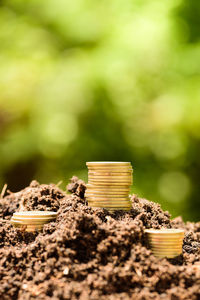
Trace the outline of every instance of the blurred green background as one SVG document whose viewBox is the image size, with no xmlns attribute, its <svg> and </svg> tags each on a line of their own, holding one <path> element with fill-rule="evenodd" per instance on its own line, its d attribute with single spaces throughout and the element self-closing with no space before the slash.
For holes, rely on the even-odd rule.
<svg viewBox="0 0 200 300">
<path fill-rule="evenodd" d="M 5 1 L 1 0 L 0 6 L 0 190 L 6 182 L 10 190 L 15 191 L 25 187 L 34 177 L 43 183 L 63 181 L 63 188 L 74 173 L 87 181 L 86 161 L 110 160 L 131 161 L 134 168 L 134 179 L 133 192 L 151 200 L 161 203 L 163 208 L 169 210 L 173 216 L 182 215 L 185 220 L 199 220 L 200 206 L 200 104 L 200 2 L 196 0 L 175 0 L 161 1 L 127 0 L 101 1 L 97 0 L 55 1 L 19 0 Z"/>
</svg>

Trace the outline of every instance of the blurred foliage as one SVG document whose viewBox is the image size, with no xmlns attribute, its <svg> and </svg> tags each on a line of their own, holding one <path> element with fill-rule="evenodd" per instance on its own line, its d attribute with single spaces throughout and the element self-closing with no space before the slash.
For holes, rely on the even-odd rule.
<svg viewBox="0 0 200 300">
<path fill-rule="evenodd" d="M 199 220 L 200 129 L 200 2 L 195 0 L 144 1 L 120 0 L 110 1 L 84 0 L 68 1 L 59 0 L 55 1 L 19 0 L 5 1 L 1 0 L 0 6 L 0 186 L 7 182 L 11 190 L 18 190 L 28 184 L 33 177 L 43 182 L 57 182 L 63 179 L 65 186 L 70 176 L 75 174 L 87 180 L 86 161 L 99 160 L 110 160 L 131 161 L 134 168 L 134 179 L 133 192 L 162 204 L 163 208 L 169 210 L 173 216 L 183 215 L 185 219 Z"/>
</svg>

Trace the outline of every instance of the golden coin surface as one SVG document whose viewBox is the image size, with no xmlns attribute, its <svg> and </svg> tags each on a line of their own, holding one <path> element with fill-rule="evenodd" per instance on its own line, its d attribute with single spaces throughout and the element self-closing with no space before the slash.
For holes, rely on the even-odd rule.
<svg viewBox="0 0 200 300">
<path fill-rule="evenodd" d="M 122 205 L 116 205 L 112 204 L 114 205 L 110 205 L 95 203 L 93 203 L 89 206 L 96 207 L 110 208 L 114 208 L 112 209 L 117 208 L 130 208 L 131 206 L 127 204 L 125 205 L 126 204 Z"/>
<path fill-rule="evenodd" d="M 111 203 L 95 202 L 88 202 L 89 205 L 92 205 L 104 207 L 129 207 L 131 206 L 130 203 L 126 202 L 118 203 L 113 203 L 115 202 Z"/>
<path fill-rule="evenodd" d="M 31 226 L 27 225 L 26 230 L 28 232 L 41 231 L 43 228 L 43 226 L 39 226 L 29 225 Z"/>
<path fill-rule="evenodd" d="M 131 207 L 127 207 L 121 208 L 123 207 L 118 208 L 120 207 L 111 208 L 107 207 L 108 208 L 102 207 L 94 206 L 90 206 L 96 208 L 105 209 L 111 212 L 118 211 L 130 211 L 131 209 Z"/>
<path fill-rule="evenodd" d="M 175 246 L 170 246 L 166 247 L 152 246 L 151 247 L 152 250 L 162 251 L 169 250 L 169 251 L 178 250 L 182 249 L 182 245 L 179 245 Z"/>
<path fill-rule="evenodd" d="M 168 257 L 172 256 L 175 257 L 181 254 L 182 252 L 183 251 L 178 251 L 164 252 L 160 252 L 152 251 L 155 256 L 160 255 Z"/>
<path fill-rule="evenodd" d="M 88 173 L 89 177 L 90 175 L 99 176 L 133 176 L 133 172 L 131 171 L 124 172 L 120 172 L 116 171 L 117 172 L 109 171 L 90 171 L 89 169 Z"/>
<path fill-rule="evenodd" d="M 117 166 L 131 166 L 131 163 L 130 162 L 126 162 L 112 161 L 98 161 L 94 162 L 86 162 L 86 165 L 89 166 L 110 166 L 108 165 L 114 166 L 112 165 Z"/>
<path fill-rule="evenodd" d="M 112 192 L 110 191 L 121 192 L 130 192 L 131 189 L 130 186 L 106 186 L 95 184 L 88 184 L 86 185 L 87 189 L 87 190 L 104 191 L 108 191 Z"/>
<path fill-rule="evenodd" d="M 117 173 L 115 174 L 122 173 L 130 173 L 133 177 L 133 173 L 132 169 L 117 168 L 113 169 L 114 168 L 110 169 L 112 168 L 106 169 L 101 168 L 97 169 L 96 168 L 94 169 L 90 169 L 92 168 L 88 169 L 88 172 L 92 172 L 103 173 Z"/>
<path fill-rule="evenodd" d="M 104 179 L 112 178 L 113 180 L 113 178 L 116 179 L 114 178 L 119 179 L 125 179 L 123 178 L 127 179 L 131 179 L 130 178 L 132 179 L 133 176 L 129 174 L 130 175 L 106 175 L 102 174 L 100 175 L 92 174 L 88 174 L 89 176 L 87 177 L 91 178 Z"/>
<path fill-rule="evenodd" d="M 103 198 L 92 197 L 92 198 L 90 197 L 85 198 L 89 201 L 93 201 L 110 202 L 114 201 L 118 203 L 119 202 L 123 201 L 127 201 L 131 202 L 130 201 L 128 197 L 120 198 L 105 198 L 101 197 Z"/>
<path fill-rule="evenodd" d="M 94 176 L 92 175 L 88 177 L 88 182 L 89 180 L 102 181 L 117 181 L 132 182 L 133 180 L 131 176 L 124 177 L 122 176 L 116 176 L 118 177 L 110 176 Z"/>
<path fill-rule="evenodd" d="M 57 212 L 47 211 L 18 211 L 20 212 L 16 212 L 12 215 L 14 216 L 18 216 L 26 218 L 40 218 L 55 217 L 57 216 Z"/>
<path fill-rule="evenodd" d="M 121 198 L 125 197 L 129 198 L 129 194 L 127 193 L 120 194 L 118 193 L 97 193 L 93 192 L 95 193 L 85 193 L 85 197 L 94 197 L 103 198 L 101 197 L 106 198 Z"/>
<path fill-rule="evenodd" d="M 183 237 L 182 239 L 171 241 L 166 241 L 168 242 L 164 241 L 154 241 L 148 240 L 150 245 L 156 245 L 160 244 L 167 247 L 175 245 L 179 245 L 183 243 Z"/>
<path fill-rule="evenodd" d="M 28 219 L 24 220 L 15 220 L 15 219 L 12 221 L 20 222 L 20 224 L 27 224 L 25 225 L 31 224 L 29 225 L 33 224 L 37 224 L 39 225 L 42 224 L 40 225 L 48 223 L 54 221 L 52 220 L 26 220 Z"/>
<path fill-rule="evenodd" d="M 157 254 L 153 253 L 154 255 L 155 256 L 159 258 L 166 258 L 164 257 L 169 258 L 174 258 L 180 255 L 182 253 L 174 254 L 166 254 L 168 255 L 164 254 Z"/>
<path fill-rule="evenodd" d="M 94 206 L 90 206 L 94 208 L 105 209 L 109 211 L 117 211 L 122 210 L 123 211 L 127 211 L 131 210 L 131 207 L 108 207 Z"/>
<path fill-rule="evenodd" d="M 91 184 L 93 183 L 93 184 L 97 183 L 96 184 L 98 183 L 99 186 L 107 186 L 111 188 L 113 188 L 114 186 L 118 187 L 116 186 L 123 187 L 128 187 L 126 188 L 130 187 L 130 184 L 125 182 L 105 182 L 101 181 L 103 182 L 90 180 L 87 182 Z"/>
<path fill-rule="evenodd" d="M 42 218 L 38 217 L 24 217 L 18 216 L 14 216 L 11 218 L 18 220 L 18 219 L 21 220 L 35 220 L 35 221 L 39 220 L 44 221 L 49 220 L 53 220 L 57 218 L 53 217 L 40 217 Z"/>
<path fill-rule="evenodd" d="M 180 234 L 184 234 L 184 230 L 182 229 L 147 229 L 146 228 L 145 233 L 156 235 L 167 235 L 171 234 L 169 235 Z"/>
</svg>

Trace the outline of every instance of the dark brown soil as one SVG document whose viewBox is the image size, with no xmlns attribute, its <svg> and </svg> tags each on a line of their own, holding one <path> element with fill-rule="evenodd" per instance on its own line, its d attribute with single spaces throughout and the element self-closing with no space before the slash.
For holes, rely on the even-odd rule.
<svg viewBox="0 0 200 300">
<path fill-rule="evenodd" d="M 0 299 L 79 299 L 83 300 L 110 299 L 114 300 L 123 299 L 173 299 L 200 299 L 200 267 L 198 263 L 200 259 L 200 223 L 184 223 L 180 217 L 171 221 L 169 212 L 163 212 L 159 205 L 137 197 L 133 194 L 132 199 L 133 206 L 131 212 L 117 212 L 112 214 L 105 210 L 89 208 L 84 198 L 85 186 L 84 182 L 74 177 L 68 187 L 72 194 L 68 195 L 55 185 L 41 185 L 34 181 L 25 189 L 19 193 L 11 194 L 0 200 Z M 159 259 L 153 256 L 147 245 L 144 233 L 145 228 L 157 228 L 166 227 L 184 228 L 186 233 L 183 248 L 183 255 L 174 259 Z M 13 228 L 9 221 L 14 211 L 19 209 L 30 210 L 58 210 L 59 214 L 56 222 L 45 225 L 43 231 L 39 233 L 29 233 Z"/>
</svg>

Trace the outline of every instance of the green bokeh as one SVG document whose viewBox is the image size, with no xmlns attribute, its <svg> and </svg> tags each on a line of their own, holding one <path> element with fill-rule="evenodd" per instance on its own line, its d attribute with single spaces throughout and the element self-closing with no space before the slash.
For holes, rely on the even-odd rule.
<svg viewBox="0 0 200 300">
<path fill-rule="evenodd" d="M 185 220 L 199 220 L 200 167 L 200 7 L 198 1 L 175 0 L 167 1 L 154 0 L 150 1 L 127 0 L 103 1 L 92 0 L 62 1 L 12 0 L 14 1 L 0 1 L 0 188 L 7 182 L 11 190 L 15 191 L 27 185 L 31 179 L 35 178 L 42 182 L 58 182 L 63 179 L 63 188 L 74 173 L 87 181 L 86 161 L 99 160 L 110 160 L 131 161 L 134 168 L 134 179 L 133 192 L 151 200 L 161 203 L 163 208 L 169 210 L 173 216 L 182 215 Z"/>
</svg>

